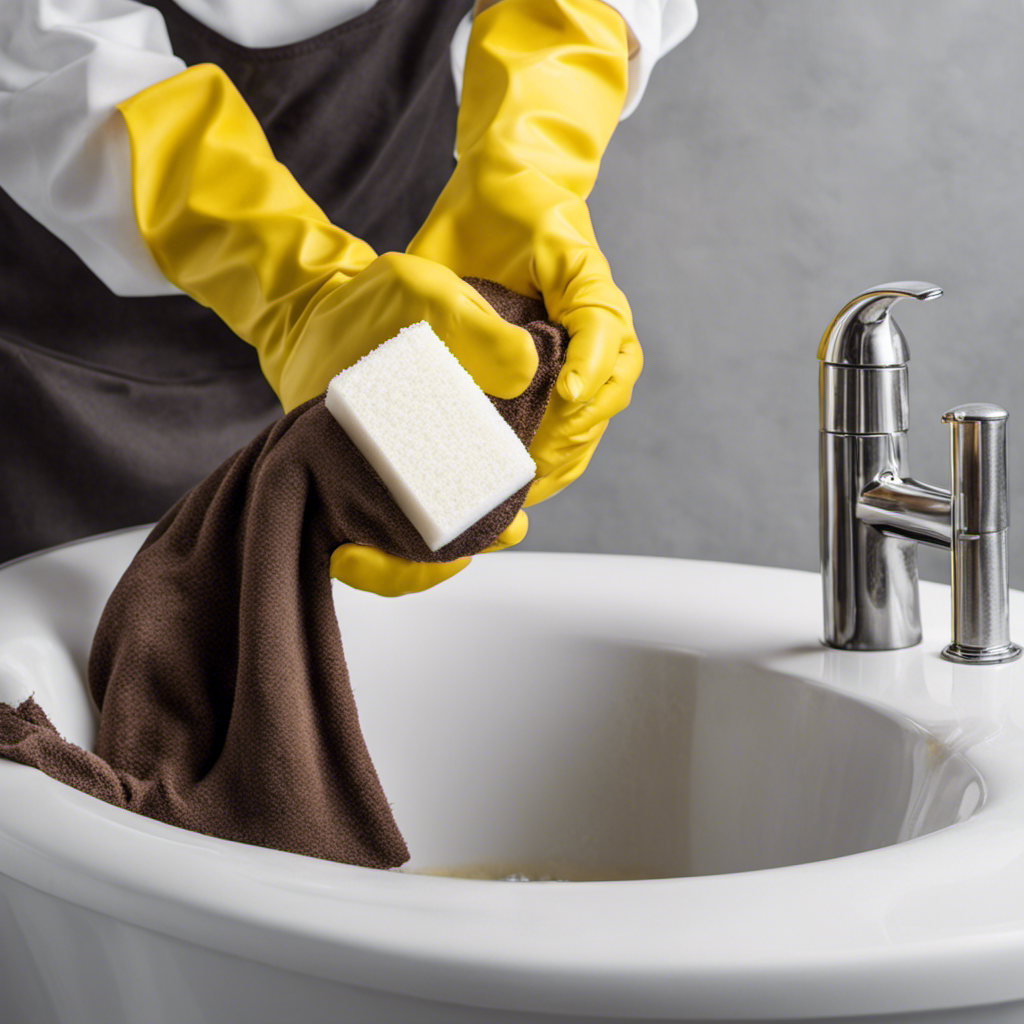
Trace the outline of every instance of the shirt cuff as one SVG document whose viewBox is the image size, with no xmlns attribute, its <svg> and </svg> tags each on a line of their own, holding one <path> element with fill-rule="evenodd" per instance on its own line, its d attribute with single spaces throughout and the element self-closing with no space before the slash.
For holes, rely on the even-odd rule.
<svg viewBox="0 0 1024 1024">
<path fill-rule="evenodd" d="M 91 4 L 62 4 L 54 0 L 0 0 L 0 164 L 0 186 L 26 211 L 67 245 L 116 295 L 133 296 L 175 294 L 180 292 L 160 271 L 139 231 L 135 217 L 128 136 L 116 104 L 137 92 L 184 69 L 184 62 L 173 55 L 162 17 L 155 9 L 122 0 L 96 0 Z"/>
</svg>

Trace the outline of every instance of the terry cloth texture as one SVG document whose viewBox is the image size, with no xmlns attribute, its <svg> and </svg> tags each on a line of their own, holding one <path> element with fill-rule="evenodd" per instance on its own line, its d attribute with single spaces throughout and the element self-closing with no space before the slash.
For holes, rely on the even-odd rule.
<svg viewBox="0 0 1024 1024">
<path fill-rule="evenodd" d="M 95 754 L 62 739 L 31 695 L 16 708 L 0 702 L 0 754 L 119 807 L 207 835 L 368 867 L 397 867 L 410 857 L 363 740 L 332 597 L 329 563 L 334 548 L 351 541 L 417 561 L 445 561 L 481 552 L 509 525 L 526 498 L 526 486 L 437 552 L 431 552 L 365 459 L 327 410 L 321 393 L 269 426 L 169 509 L 143 543 L 105 605 L 90 651 L 87 682 L 101 715 Z M 528 328 L 538 349 L 539 368 L 527 391 L 513 399 L 490 399 L 528 447 L 547 405 L 569 341 L 564 328 L 547 321 L 543 304 L 488 281 L 466 277 L 505 319 Z"/>
</svg>

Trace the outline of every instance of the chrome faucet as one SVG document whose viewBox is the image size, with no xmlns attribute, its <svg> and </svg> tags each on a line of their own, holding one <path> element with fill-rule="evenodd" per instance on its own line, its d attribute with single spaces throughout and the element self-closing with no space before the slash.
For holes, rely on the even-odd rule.
<svg viewBox="0 0 1024 1024">
<path fill-rule="evenodd" d="M 952 640 L 941 653 L 947 660 L 975 664 L 1003 663 L 1020 657 L 1022 648 L 1009 640 L 1007 549 L 1008 522 L 1005 445 L 1007 412 L 993 404 L 971 403 L 947 411 L 941 419 L 951 428 L 951 489 L 920 483 L 907 474 L 908 393 L 906 339 L 890 313 L 891 306 L 904 296 L 926 301 L 942 295 L 941 287 L 921 282 L 895 282 L 871 288 L 847 303 L 830 323 L 820 343 L 820 546 L 824 607 L 824 640 L 829 646 L 851 650 L 884 650 L 911 646 L 921 641 L 916 544 L 925 543 L 951 550 Z"/>
</svg>

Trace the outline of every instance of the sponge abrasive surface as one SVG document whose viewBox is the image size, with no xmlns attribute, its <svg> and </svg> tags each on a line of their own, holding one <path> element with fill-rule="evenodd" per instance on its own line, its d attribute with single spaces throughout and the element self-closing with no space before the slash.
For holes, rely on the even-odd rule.
<svg viewBox="0 0 1024 1024">
<path fill-rule="evenodd" d="M 432 551 L 438 550 L 533 479 L 536 467 L 524 445 L 490 400 L 425 320 L 404 328 L 331 380 L 325 398 L 326 406 L 379 475 L 397 503 Z"/>
</svg>

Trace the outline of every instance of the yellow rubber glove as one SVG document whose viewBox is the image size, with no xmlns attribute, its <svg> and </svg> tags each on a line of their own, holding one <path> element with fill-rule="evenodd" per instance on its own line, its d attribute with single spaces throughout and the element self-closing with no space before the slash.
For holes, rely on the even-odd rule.
<svg viewBox="0 0 1024 1024">
<path fill-rule="evenodd" d="M 377 254 L 365 242 L 332 224 L 274 155 L 255 116 L 224 72 L 214 65 L 198 65 L 142 91 L 119 105 L 131 139 L 133 189 L 138 227 L 162 271 L 178 287 L 215 312 L 258 352 L 261 368 L 286 412 L 323 391 L 332 377 L 409 324 L 425 318 L 483 390 L 497 397 L 514 398 L 526 388 L 537 370 L 537 352 L 530 333 L 503 320 L 483 297 L 451 270 L 426 258 L 402 253 Z M 332 560 L 344 582 L 385 595 L 423 589 L 448 578 L 469 563 L 411 563 L 372 548 L 345 544 L 350 551 Z M 526 533 L 524 514 L 488 550 L 509 545 Z"/>
<path fill-rule="evenodd" d="M 627 406 L 643 364 L 628 300 L 613 282 L 609 266 L 598 247 L 586 202 L 627 96 L 629 34 L 620 13 L 601 0 L 500 0 L 476 15 L 469 40 L 456 135 L 458 158 L 456 170 L 406 252 L 436 260 L 460 275 L 473 275 L 493 279 L 516 291 L 542 298 L 552 319 L 564 323 L 571 337 L 566 362 L 530 450 L 539 470 L 525 503 L 531 505 L 556 494 L 584 471 L 611 417 Z"/>
<path fill-rule="evenodd" d="M 350 586 L 388 597 L 395 597 L 427 589 L 465 569 L 472 560 L 469 556 L 442 563 L 423 563 L 402 559 L 375 548 L 347 543 L 334 550 L 331 561 L 331 575 Z M 521 509 L 510 525 L 484 553 L 500 550 L 518 543 L 525 537 L 528 527 L 528 517 Z"/>
</svg>

